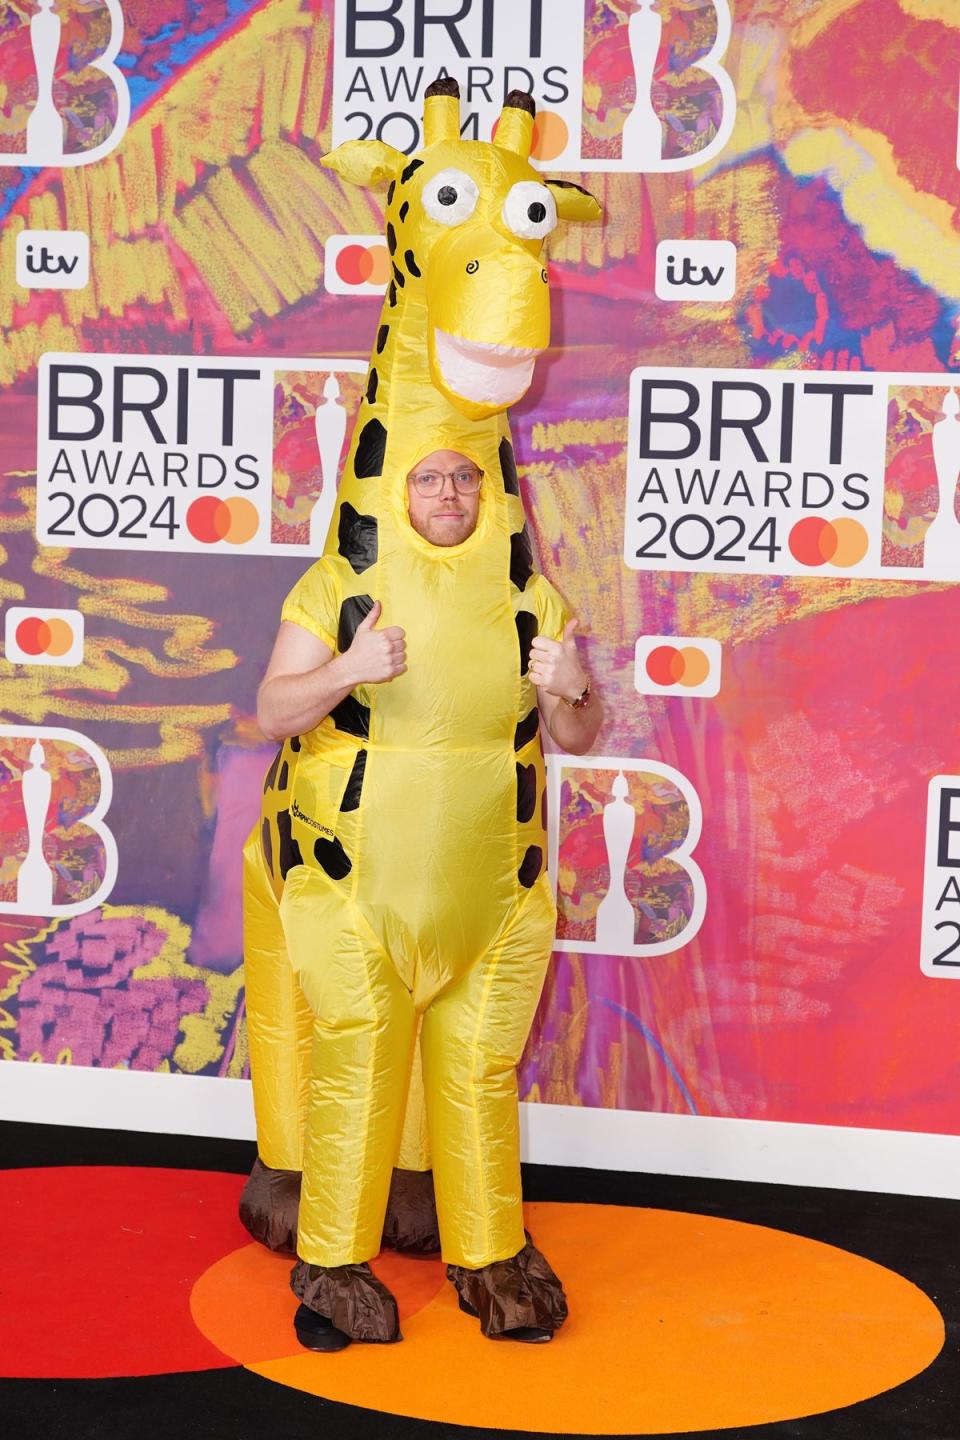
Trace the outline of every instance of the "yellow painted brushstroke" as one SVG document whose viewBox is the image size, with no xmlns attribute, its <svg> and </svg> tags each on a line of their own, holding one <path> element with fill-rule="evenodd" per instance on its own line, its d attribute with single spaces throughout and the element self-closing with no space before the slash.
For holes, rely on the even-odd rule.
<svg viewBox="0 0 960 1440">
<path fill-rule="evenodd" d="M 320 135 L 324 92 L 329 72 L 328 56 L 331 52 L 332 38 L 331 25 L 326 13 L 315 18 L 309 41 L 304 82 L 304 91 L 301 123 L 303 135 L 308 138 L 316 138 L 322 149 L 328 149 L 329 134 L 325 137 Z"/>
<path fill-rule="evenodd" d="M 25 590 L 22 584 L 3 575 L 2 571 L 9 558 L 7 549 L 0 544 L 0 600 L 7 601 L 21 600 L 25 598 Z"/>
<path fill-rule="evenodd" d="M 12 384 L 18 376 L 35 370 L 40 356 L 47 351 L 74 352 L 81 348 L 81 336 L 58 316 L 53 313 L 44 319 L 42 323 L 30 322 L 7 329 L 6 333 L 0 340 L 0 385 Z"/>
<path fill-rule="evenodd" d="M 221 265 L 223 255 L 230 254 L 230 269 L 236 281 L 235 302 L 243 305 L 246 319 L 244 329 L 257 310 L 268 316 L 275 316 L 282 307 L 281 294 L 263 271 L 249 239 L 238 245 L 237 238 L 220 216 L 206 193 L 199 193 L 180 214 L 188 236 L 197 237 L 196 250 L 191 254 L 208 283 L 212 278 L 211 267 Z"/>
<path fill-rule="evenodd" d="M 898 0 L 899 7 L 907 15 L 919 20 L 936 21 L 952 28 L 960 28 L 960 8 L 955 0 Z"/>
<path fill-rule="evenodd" d="M 914 271 L 921 281 L 946 298 L 960 299 L 960 239 L 953 227 L 953 207 L 946 202 L 919 191 L 898 173 L 889 140 L 877 133 L 852 124 L 848 129 L 805 130 L 786 143 L 782 158 L 792 173 L 799 177 L 825 174 L 840 196 L 845 216 L 861 230 L 869 250 L 894 256 L 902 267 Z"/>
<path fill-rule="evenodd" d="M 534 451 L 545 451 L 562 453 L 566 447 L 575 445 L 592 446 L 616 444 L 625 445 L 627 440 L 627 420 L 625 416 L 595 419 L 573 419 L 550 424 L 535 423 L 532 432 L 532 443 Z"/>
<path fill-rule="evenodd" d="M 253 255 L 261 257 L 260 263 L 285 303 L 292 304 L 304 294 L 305 275 L 298 263 L 296 252 L 288 251 L 282 234 L 253 202 L 231 169 L 224 169 L 211 179 L 208 191 L 211 202 L 239 245 L 250 247 Z"/>
<path fill-rule="evenodd" d="M 191 212 L 182 219 L 171 219 L 169 227 L 171 237 L 191 260 L 198 271 L 200 277 L 235 333 L 240 333 L 249 327 L 251 316 L 249 301 L 238 275 L 228 259 L 219 256 L 196 212 Z"/>
<path fill-rule="evenodd" d="M 810 6 L 804 3 L 798 4 L 792 17 L 791 34 L 791 45 L 793 49 L 798 50 L 809 46 L 826 30 L 845 14 L 861 5 L 864 0 L 818 0 L 817 4 Z"/>
<path fill-rule="evenodd" d="M 192 678 L 234 668 L 239 659 L 231 649 L 208 650 L 204 648 L 215 629 L 214 622 L 205 616 L 165 612 L 157 613 L 142 608 L 143 604 L 168 599 L 166 588 L 126 577 L 100 577 L 88 574 L 62 561 L 51 561 L 47 552 L 41 549 L 33 565 L 35 573 L 56 579 L 59 583 L 73 585 L 78 592 L 77 607 L 86 614 L 102 615 L 121 624 L 155 632 L 169 632 L 163 642 L 163 650 L 177 666 L 152 673 L 173 674 L 183 678 Z M 131 656 L 139 652 L 124 641 L 105 641 L 118 654 L 125 651 Z M 88 643 L 95 644 L 97 639 L 91 637 Z"/>
<path fill-rule="evenodd" d="M 38 725 L 51 718 L 124 723 L 140 730 L 158 730 L 158 742 L 107 750 L 113 768 L 153 767 L 204 755 L 204 733 L 231 720 L 231 706 L 224 704 L 189 705 L 181 701 L 161 706 L 136 706 L 102 701 L 100 696 L 119 696 L 130 684 L 133 665 L 164 678 L 183 681 L 233 668 L 238 657 L 228 648 L 207 649 L 216 626 L 206 617 L 145 608 L 170 601 L 167 587 L 138 579 L 91 576 L 70 562 L 70 552 L 43 548 L 32 563 L 34 572 L 74 591 L 73 602 L 84 614 L 100 615 L 116 623 L 162 635 L 162 653 L 110 636 L 87 636 L 83 663 L 67 672 L 58 667 L 12 665 L 0 659 L 0 674 L 6 711 Z M 12 529 L 32 528 L 33 491 L 19 493 L 27 503 Z M 23 598 L 22 587 L 8 598 Z"/>
</svg>

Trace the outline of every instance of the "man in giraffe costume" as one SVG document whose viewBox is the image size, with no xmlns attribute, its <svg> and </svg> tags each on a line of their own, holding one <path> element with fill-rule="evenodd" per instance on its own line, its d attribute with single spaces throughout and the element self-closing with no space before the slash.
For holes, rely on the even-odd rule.
<svg viewBox="0 0 960 1440">
<path fill-rule="evenodd" d="M 561 1284 L 523 1229 L 516 1071 L 537 1003 L 554 936 L 555 909 L 546 868 L 545 779 L 537 703 L 554 738 L 568 749 L 588 750 L 599 726 L 562 598 L 534 568 L 505 410 L 525 393 L 549 336 L 549 291 L 539 252 L 558 219 L 595 220 L 600 206 L 578 186 L 542 179 L 529 163 L 535 106 L 522 91 L 507 96 L 493 143 L 462 141 L 457 83 L 444 77 L 426 90 L 423 151 L 410 160 L 381 141 L 347 141 L 323 162 L 341 178 L 364 186 L 387 182 L 386 233 L 393 273 L 324 555 L 291 591 L 257 707 L 261 726 L 283 745 L 267 777 L 262 819 L 245 850 L 245 950 L 259 1161 L 245 1196 L 245 1219 L 254 1234 L 277 1243 L 276 1211 L 290 1205 L 290 1179 L 302 1168 L 293 1288 L 302 1302 L 294 1323 L 301 1342 L 314 1350 L 400 1338 L 395 1301 L 367 1265 L 384 1240 L 412 1250 L 428 1248 L 433 1212 L 413 1176 L 426 1177 L 432 1154 L 440 1244 L 462 1306 L 490 1337 L 548 1340 L 567 1315 Z M 451 473 L 441 481 L 447 520 L 468 509 L 470 523 L 435 537 L 415 490 L 440 457 Z"/>
</svg>

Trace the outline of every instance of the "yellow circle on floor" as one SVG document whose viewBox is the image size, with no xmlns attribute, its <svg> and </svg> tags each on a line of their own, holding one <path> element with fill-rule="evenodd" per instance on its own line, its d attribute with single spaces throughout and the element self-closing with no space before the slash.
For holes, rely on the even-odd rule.
<svg viewBox="0 0 960 1440">
<path fill-rule="evenodd" d="M 398 1298 L 404 1342 L 385 1346 L 355 1344 L 335 1355 L 313 1354 L 298 1347 L 291 1325 L 297 1302 L 288 1288 L 290 1261 L 250 1243 L 213 1265 L 195 1285 L 190 1302 L 197 1327 L 222 1351 L 269 1380 L 342 1403 L 425 1420 L 485 1428 L 592 1434 L 649 1434 L 743 1427 L 796 1418 L 848 1406 L 905 1382 L 931 1364 L 945 1342 L 943 1319 L 929 1298 L 908 1280 L 864 1258 L 822 1243 L 768 1228 L 695 1214 L 610 1206 L 540 1203 L 526 1206 L 527 1227 L 566 1285 L 571 1317 L 549 1345 L 484 1340 L 476 1321 L 460 1312 L 441 1263 L 382 1254 L 373 1267 Z"/>
</svg>

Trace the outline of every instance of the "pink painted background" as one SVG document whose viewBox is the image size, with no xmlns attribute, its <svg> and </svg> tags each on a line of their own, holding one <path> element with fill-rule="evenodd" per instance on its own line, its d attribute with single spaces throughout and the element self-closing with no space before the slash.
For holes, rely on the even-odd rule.
<svg viewBox="0 0 960 1440">
<path fill-rule="evenodd" d="M 545 1102 L 941 1132 L 960 1126 L 959 990 L 919 972 L 919 933 L 926 789 L 931 774 L 960 774 L 957 602 L 953 586 L 815 576 L 792 579 L 634 573 L 621 562 L 628 378 L 637 364 L 958 372 L 960 180 L 956 162 L 960 13 L 910 0 L 857 0 L 841 9 L 793 0 L 736 0 L 727 67 L 738 89 L 738 123 L 726 151 L 709 166 L 670 175 L 577 174 L 605 203 L 603 229 L 554 236 L 551 251 L 554 345 L 511 423 L 540 566 L 573 603 L 608 714 L 597 754 L 657 760 L 679 769 L 701 797 L 704 825 L 697 853 L 709 896 L 698 938 L 672 954 L 644 959 L 556 953 L 521 1071 L 522 1095 Z M 88 660 L 76 671 L 29 671 L 0 662 L 5 721 L 70 725 L 97 740 L 112 761 L 120 874 L 108 904 L 69 922 L 0 915 L 0 1054 L 10 1059 L 233 1075 L 245 1073 L 238 856 L 272 752 L 255 730 L 254 699 L 284 595 L 304 567 L 302 559 L 38 551 L 32 522 L 37 356 L 45 349 L 365 357 L 374 341 L 379 302 L 325 293 L 322 240 L 330 233 L 374 234 L 382 222 L 379 197 L 341 187 L 318 163 L 330 140 L 330 3 L 287 3 L 129 3 L 121 63 L 133 93 L 133 121 L 117 156 L 86 173 L 2 171 L 2 264 L 21 225 L 91 216 L 95 262 L 112 281 L 91 306 L 70 296 L 0 293 L 0 602 L 83 608 Z M 665 27 L 654 98 L 673 156 L 700 149 L 716 127 L 717 88 L 695 66 L 715 34 L 715 8 L 704 0 L 660 0 Z M 910 566 L 932 510 L 927 451 L 937 404 L 907 385 L 891 398 L 884 555 Z M 614 156 L 631 98 L 624 48 L 628 4 L 585 0 L 587 153 Z M 738 298 L 726 306 L 663 304 L 653 296 L 653 255 L 661 238 L 728 237 L 739 246 Z M 715 636 L 723 646 L 723 685 L 717 699 L 640 697 L 633 687 L 633 644 L 640 633 Z M 561 845 L 573 860 L 564 924 L 593 915 L 605 882 L 595 833 L 604 797 L 575 780 L 563 800 Z M 308 450 L 292 374 L 277 402 L 279 463 L 289 472 L 274 521 L 293 537 L 305 524 L 300 456 Z M 0 117 L 11 149 L 28 112 L 22 57 L 25 7 L 0 4 L 0 58 L 14 76 Z M 0 831 L 14 849 L 23 839 L 14 786 L 0 782 Z M 223 220 L 238 186 L 259 219 L 249 232 Z M 70 19 L 79 64 L 97 0 Z M 98 101 L 78 80 L 77 144 Z M 649 850 L 664 819 L 639 805 Z M 297 256 L 296 273 L 275 285 L 281 257 Z M 63 85 L 70 83 L 73 49 L 62 54 Z"/>
</svg>

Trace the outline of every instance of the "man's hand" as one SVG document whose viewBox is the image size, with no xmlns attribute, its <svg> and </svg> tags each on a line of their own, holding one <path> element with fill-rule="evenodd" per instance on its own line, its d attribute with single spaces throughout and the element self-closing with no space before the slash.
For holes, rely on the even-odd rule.
<svg viewBox="0 0 960 1440">
<path fill-rule="evenodd" d="M 532 642 L 529 660 L 529 672 L 532 682 L 540 691 L 572 702 L 578 698 L 587 686 L 588 678 L 579 662 L 575 638 L 577 619 L 571 619 L 564 628 L 562 641 L 555 641 L 538 636 Z"/>
<path fill-rule="evenodd" d="M 352 684 L 385 683 L 406 672 L 405 655 L 405 634 L 402 628 L 390 625 L 381 630 L 375 629 L 382 610 L 380 601 L 375 601 L 369 613 L 357 628 L 352 642 L 343 657 L 349 669 Z"/>
</svg>

